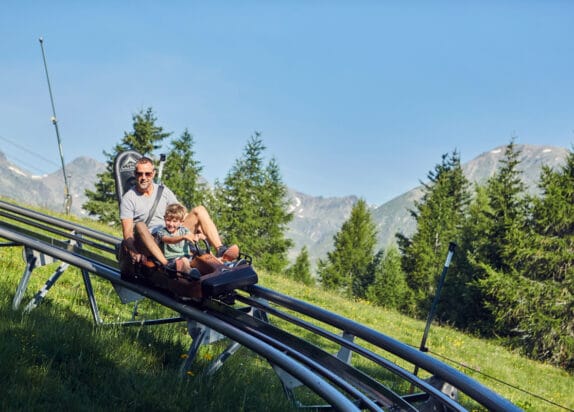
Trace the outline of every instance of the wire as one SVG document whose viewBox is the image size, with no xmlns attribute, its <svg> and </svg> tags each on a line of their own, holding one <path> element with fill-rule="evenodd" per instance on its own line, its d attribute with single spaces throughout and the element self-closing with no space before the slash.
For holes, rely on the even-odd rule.
<svg viewBox="0 0 574 412">
<path fill-rule="evenodd" d="M 468 369 L 472 371 L 485 377 L 507 386 L 511 388 L 522 392 L 553 405 L 568 411 L 574 412 L 574 410 L 559 404 L 555 402 L 545 398 L 541 396 L 520 388 L 516 386 L 503 381 L 497 378 L 484 373 L 476 369 L 466 365 L 457 361 L 435 352 L 428 350 L 428 352 L 436 356 L 446 360 L 461 367 Z"/>
<path fill-rule="evenodd" d="M 45 157 L 40 154 L 33 151 L 7 138 L 0 135 L 0 139 L 10 144 L 18 149 L 22 151 L 27 155 L 31 155 L 48 163 L 56 167 L 59 167 L 57 163 Z M 26 164 L 27 167 L 31 167 L 41 172 L 45 172 L 36 166 L 32 166 L 28 164 Z M 13 158 L 17 160 L 23 164 L 27 162 L 23 161 L 15 156 L 10 155 L 9 157 Z"/>
<path fill-rule="evenodd" d="M 36 171 L 35 176 L 44 176 L 49 174 L 42 169 L 41 169 L 35 166 L 20 158 L 11 155 L 7 155 L 7 159 L 8 157 L 11 164 L 12 163 L 16 168 L 20 169 L 21 167 L 25 167 L 24 172 L 28 172 L 32 170 Z"/>
</svg>

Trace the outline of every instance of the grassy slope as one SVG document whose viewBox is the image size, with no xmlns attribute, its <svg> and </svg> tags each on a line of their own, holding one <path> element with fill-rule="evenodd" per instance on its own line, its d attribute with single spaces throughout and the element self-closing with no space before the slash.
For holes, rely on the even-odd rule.
<svg viewBox="0 0 574 412">
<path fill-rule="evenodd" d="M 45 409 L 56 407 L 75 410 L 106 410 L 113 406 L 116 410 L 290 410 L 278 381 L 265 361 L 244 350 L 239 352 L 228 361 L 221 372 L 210 378 L 201 375 L 201 370 L 222 347 L 215 344 L 201 349 L 197 362 L 182 380 L 178 375 L 182 359 L 191 341 L 182 323 L 149 328 L 94 327 L 79 272 L 69 268 L 39 308 L 26 315 L 11 309 L 13 295 L 24 267 L 20 248 L 0 248 L 0 386 L 4 395 L 0 399 L 0 410 Z M 512 387 L 517 387 L 569 408 L 574 408 L 573 377 L 561 370 L 526 359 L 492 342 L 475 338 L 445 327 L 432 326 L 427 344 L 432 355 L 458 361 L 453 365 L 527 410 L 564 410 Z M 425 323 L 363 302 L 352 302 L 316 288 L 310 288 L 279 276 L 260 273 L 260 285 L 298 298 L 350 318 L 415 347 L 419 345 Z M 93 279 L 101 312 L 106 322 L 130 319 L 131 306 L 120 305 L 108 283 Z M 53 271 L 55 265 L 35 270 L 23 306 Z M 168 315 L 164 309 L 150 302 L 143 302 L 139 311 L 147 316 Z M 103 231 L 108 228 L 82 220 L 81 224 Z M 487 376 L 508 383 L 503 384 Z"/>
</svg>

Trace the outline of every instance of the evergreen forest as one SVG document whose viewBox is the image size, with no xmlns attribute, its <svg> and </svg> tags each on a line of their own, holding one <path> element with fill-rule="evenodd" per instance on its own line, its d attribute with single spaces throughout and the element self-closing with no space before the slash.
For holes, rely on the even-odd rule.
<svg viewBox="0 0 574 412">
<path fill-rule="evenodd" d="M 420 319 L 426 318 L 437 293 L 437 286 L 451 242 L 457 246 L 437 303 L 436 320 L 476 336 L 494 338 L 534 359 L 550 363 L 570 372 L 574 371 L 574 151 L 570 151 L 565 163 L 559 170 L 543 167 L 539 180 L 539 195 L 528 195 L 519 170 L 520 154 L 512 138 L 496 173 L 483 185 L 473 185 L 464 177 L 458 152 L 446 153 L 427 175 L 423 196 L 410 211 L 418 226 L 412 236 L 396 233 L 397 245 L 377 250 L 376 229 L 366 202 L 360 198 L 333 239 L 333 248 L 318 263 L 316 273 L 312 273 L 307 248 L 302 248 L 296 260 L 291 265 L 286 255 L 294 243 L 286 237 L 287 226 L 292 218 L 279 166 L 275 158 L 267 159 L 262 135 L 257 131 L 248 139 L 241 154 L 223 180 L 210 187 L 201 179 L 201 162 L 196 159 L 193 136 L 186 129 L 178 138 L 161 128 L 152 107 L 132 115 L 132 127 L 109 152 L 104 152 L 107 159 L 105 171 L 99 175 L 94 190 L 86 190 L 88 201 L 82 207 L 101 222 L 120 227 L 112 164 L 117 154 L 126 150 L 134 150 L 155 159 L 159 148 L 169 147 L 161 179 L 187 208 L 201 204 L 206 206 L 227 242 L 235 243 L 252 256 L 257 266 L 271 273 L 283 273 L 307 285 L 316 285 L 353 299 L 366 300 Z"/>
</svg>

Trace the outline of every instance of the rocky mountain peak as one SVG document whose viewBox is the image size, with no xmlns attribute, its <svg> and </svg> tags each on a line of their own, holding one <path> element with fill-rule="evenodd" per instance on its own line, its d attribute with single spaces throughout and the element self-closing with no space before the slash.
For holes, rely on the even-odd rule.
<svg viewBox="0 0 574 412">
<path fill-rule="evenodd" d="M 287 235 L 294 241 L 295 246 L 290 252 L 290 257 L 293 261 L 303 246 L 307 246 L 313 264 L 319 258 L 324 258 L 333 245 L 333 237 L 340 229 L 343 223 L 350 215 L 353 206 L 359 198 L 354 195 L 339 197 L 328 197 L 314 196 L 290 189 L 288 193 L 294 218 L 289 226 Z M 0 196 L 8 197 L 26 204 L 31 204 L 63 212 L 64 188 L 61 169 L 43 176 L 35 176 L 10 163 L 4 154 L 0 151 Z M 415 232 L 415 223 L 409 212 L 423 194 L 422 186 L 411 189 L 384 204 L 372 208 L 372 215 L 378 231 L 378 247 L 384 248 L 395 242 L 395 233 L 401 232 L 408 236 Z M 516 145 L 516 150 L 520 151 L 521 162 L 519 168 L 522 172 L 524 182 L 532 194 L 537 191 L 537 185 L 542 165 L 557 167 L 562 165 L 569 153 L 568 149 L 559 147 L 524 145 Z M 93 189 L 97 179 L 97 175 L 105 170 L 106 165 L 86 156 L 82 156 L 75 159 L 66 166 L 72 199 L 72 213 L 79 215 L 85 214 L 81 207 L 87 199 L 84 194 L 86 189 Z M 464 174 L 472 182 L 483 183 L 495 173 L 504 154 L 506 146 L 499 146 L 478 156 L 463 165 Z M 429 171 L 435 166 L 429 164 Z"/>
</svg>

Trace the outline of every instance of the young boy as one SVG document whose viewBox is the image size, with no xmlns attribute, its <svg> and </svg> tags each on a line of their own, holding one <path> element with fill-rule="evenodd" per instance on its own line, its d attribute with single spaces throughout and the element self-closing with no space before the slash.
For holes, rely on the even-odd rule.
<svg viewBox="0 0 574 412">
<path fill-rule="evenodd" d="M 195 268 L 191 268 L 189 259 L 185 256 L 190 254 L 188 242 L 194 242 L 198 240 L 196 235 L 191 233 L 183 224 L 184 219 L 187 212 L 184 206 L 178 203 L 174 203 L 167 206 L 164 216 L 164 220 L 165 226 L 158 230 L 157 235 L 160 241 L 160 245 L 163 253 L 168 261 L 168 267 L 171 267 L 194 279 L 200 279 L 200 272 Z"/>
</svg>

